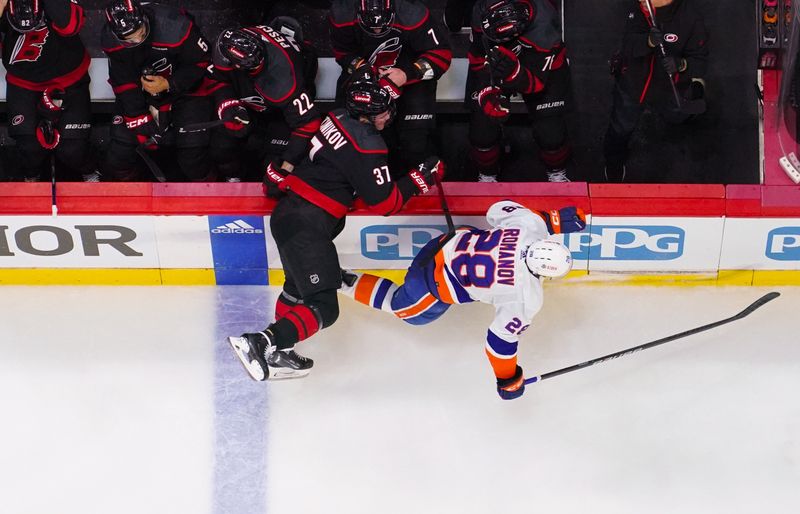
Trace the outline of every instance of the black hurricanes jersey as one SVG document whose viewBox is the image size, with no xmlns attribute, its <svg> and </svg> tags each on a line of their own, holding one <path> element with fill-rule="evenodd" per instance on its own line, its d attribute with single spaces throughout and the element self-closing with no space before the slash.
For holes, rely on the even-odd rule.
<svg viewBox="0 0 800 514">
<path fill-rule="evenodd" d="M 150 4 L 143 7 L 150 21 L 150 33 L 143 43 L 134 47 L 123 47 L 106 24 L 102 30 L 101 41 L 103 48 L 109 59 L 109 80 L 125 117 L 136 117 L 147 113 L 149 105 L 160 106 L 169 104 L 182 95 L 203 96 L 210 94 L 210 82 L 206 76 L 206 69 L 210 64 L 209 44 L 188 14 L 180 9 L 162 5 Z M 169 92 L 158 96 L 150 95 L 141 88 L 141 76 L 146 69 L 166 78 L 169 83 Z"/>
<path fill-rule="evenodd" d="M 355 59 L 365 59 L 376 68 L 396 67 L 402 69 L 408 77 L 410 83 L 423 79 L 437 79 L 449 68 L 452 56 L 447 32 L 422 3 L 395 0 L 395 20 L 387 34 L 376 37 L 365 32 L 357 22 L 356 2 L 352 0 L 335 0 L 332 4 L 329 18 L 331 44 L 337 61 L 346 71 Z M 413 64 L 417 59 L 423 59 L 431 65 L 433 77 L 419 77 L 416 68 Z"/>
<path fill-rule="evenodd" d="M 337 217 L 343 217 L 352 205 L 356 195 L 374 212 L 387 216 L 396 213 L 413 193 L 415 187 L 406 175 L 396 182 L 392 180 L 387 161 L 387 147 L 382 137 L 372 124 L 360 122 L 348 115 L 344 109 L 335 109 L 324 118 L 318 131 L 311 140 L 311 149 L 307 158 L 285 179 L 288 189 Z"/>
<path fill-rule="evenodd" d="M 46 23 L 43 27 L 24 33 L 20 33 L 12 29 L 4 16 L 0 25 L 2 33 L 2 59 L 7 72 L 7 82 L 26 89 L 38 91 L 56 87 L 65 88 L 75 83 L 85 75 L 89 67 L 90 58 L 78 34 L 84 23 L 84 10 L 76 0 L 42 0 Z"/>
<path fill-rule="evenodd" d="M 210 70 L 212 78 L 220 84 L 215 93 L 218 105 L 227 100 L 237 100 L 258 113 L 271 108 L 280 109 L 292 132 L 290 143 L 284 155 L 286 160 L 293 164 L 298 163 L 306 152 L 308 142 L 319 127 L 321 115 L 314 102 L 314 80 L 316 73 L 316 65 L 308 60 L 315 59 L 315 55 L 305 55 L 304 47 L 292 38 L 267 26 L 255 26 L 242 29 L 252 34 L 264 43 L 266 65 L 255 76 L 244 70 L 236 70 L 215 47 L 213 54 L 213 66 Z"/>
<path fill-rule="evenodd" d="M 487 51 L 492 47 L 500 45 L 512 51 L 518 56 L 522 69 L 513 82 L 496 84 L 505 90 L 527 94 L 536 93 L 544 89 L 550 71 L 567 65 L 566 49 L 561 37 L 557 10 L 549 0 L 518 0 L 527 3 L 534 14 L 533 19 L 524 33 L 512 41 L 501 43 L 491 41 L 483 35 L 481 24 L 482 15 L 496 0 L 480 0 L 474 5 L 472 21 L 473 41 L 468 53 L 470 73 L 485 76 L 484 84 L 489 85 L 489 72 L 486 62 Z"/>
<path fill-rule="evenodd" d="M 667 87 L 668 78 L 657 57 L 658 50 L 648 45 L 649 27 L 647 10 L 640 3 L 632 1 L 622 45 L 622 62 L 623 72 L 620 78 L 622 87 L 641 101 L 652 100 L 651 95 L 656 95 L 656 99 L 671 101 L 671 89 Z M 690 78 L 705 78 L 708 55 L 707 45 L 708 34 L 696 2 L 692 0 L 675 0 L 672 4 L 656 9 L 656 18 L 665 36 L 665 46 L 668 53 L 677 59 L 686 59 L 687 69 L 676 77 L 680 85 L 688 84 Z"/>
</svg>

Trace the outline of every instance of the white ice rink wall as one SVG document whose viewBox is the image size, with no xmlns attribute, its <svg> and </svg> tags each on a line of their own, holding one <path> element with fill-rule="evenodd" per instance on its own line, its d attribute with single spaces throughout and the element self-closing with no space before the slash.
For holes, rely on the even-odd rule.
<svg viewBox="0 0 800 514">
<path fill-rule="evenodd" d="M 261 196 L 258 184 L 246 184 L 226 189 L 230 185 L 154 184 L 127 185 L 134 191 L 114 189 L 114 185 L 100 185 L 107 194 L 101 195 L 82 184 L 61 185 L 59 216 L 36 214 L 52 206 L 49 185 L 32 184 L 47 187 L 46 194 L 13 195 L 7 190 L 0 212 L 0 283 L 15 284 L 44 283 L 183 284 L 276 284 L 282 282 L 281 263 L 269 230 L 269 213 L 273 204 Z M 796 284 L 800 265 L 800 207 L 792 207 L 793 199 L 770 211 L 759 186 L 740 186 L 732 192 L 720 186 L 592 186 L 576 183 L 565 186 L 546 184 L 499 184 L 491 190 L 480 184 L 444 184 L 456 223 L 487 227 L 482 213 L 496 200 L 511 197 L 536 210 L 577 204 L 589 213 L 589 225 L 583 232 L 558 236 L 571 250 L 576 261 L 572 277 L 581 281 L 596 281 L 751 284 Z M 399 277 L 425 242 L 447 230 L 436 194 L 413 199 L 400 215 L 391 217 L 374 216 L 359 208 L 348 216 L 346 228 L 336 241 L 343 267 L 384 271 Z"/>
</svg>

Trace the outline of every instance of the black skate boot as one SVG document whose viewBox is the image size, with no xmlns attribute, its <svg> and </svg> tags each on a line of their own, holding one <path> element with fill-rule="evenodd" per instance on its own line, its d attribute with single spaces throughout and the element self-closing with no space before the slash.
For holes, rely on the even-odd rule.
<svg viewBox="0 0 800 514">
<path fill-rule="evenodd" d="M 239 337 L 228 337 L 228 341 L 248 373 L 254 380 L 261 381 L 269 379 L 301 378 L 308 374 L 313 364 L 313 360 L 299 355 L 291 348 L 277 350 L 270 337 L 272 334 L 268 332 L 259 332 L 257 333 L 246 333 Z"/>
</svg>

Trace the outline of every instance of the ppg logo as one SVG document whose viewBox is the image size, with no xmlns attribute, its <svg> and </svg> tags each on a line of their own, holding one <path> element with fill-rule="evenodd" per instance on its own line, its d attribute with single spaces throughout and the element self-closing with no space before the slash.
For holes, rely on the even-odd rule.
<svg viewBox="0 0 800 514">
<path fill-rule="evenodd" d="M 679 258 L 683 253 L 685 238 L 685 231 L 679 227 L 669 226 L 605 226 L 591 225 L 591 232 L 574 233 L 565 235 L 565 244 L 572 252 L 575 260 L 673 260 Z"/>
<path fill-rule="evenodd" d="M 782 227 L 769 231 L 767 239 L 766 256 L 771 259 L 782 261 L 800 261 L 800 227 Z"/>
<path fill-rule="evenodd" d="M 378 260 L 412 260 L 421 248 L 433 238 L 443 234 L 446 230 L 446 226 L 430 225 L 379 225 L 362 228 L 360 236 L 362 254 L 368 258 Z"/>
</svg>

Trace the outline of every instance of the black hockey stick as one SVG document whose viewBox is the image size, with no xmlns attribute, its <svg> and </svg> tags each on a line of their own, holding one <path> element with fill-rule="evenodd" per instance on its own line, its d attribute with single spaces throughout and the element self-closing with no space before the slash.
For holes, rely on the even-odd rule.
<svg viewBox="0 0 800 514">
<path fill-rule="evenodd" d="M 214 120 L 212 121 L 195 123 L 191 124 L 181 127 L 177 127 L 178 133 L 192 133 L 201 132 L 206 130 L 211 129 L 224 125 L 225 122 L 222 120 Z M 242 122 L 244 124 L 248 123 Z"/>
<path fill-rule="evenodd" d="M 156 179 L 157 181 L 162 183 L 167 181 L 166 177 L 161 169 L 158 165 L 148 153 L 147 147 L 157 143 L 154 138 L 151 138 L 136 147 L 136 153 L 140 156 L 142 160 Z"/>
<path fill-rule="evenodd" d="M 757 300 L 749 306 L 734 316 L 663 338 L 617 352 L 547 373 L 525 379 L 525 385 L 538 382 L 607 361 L 630 355 L 639 351 L 657 346 L 682 338 L 697 334 L 746 317 L 757 309 L 781 295 L 779 292 L 770 292 Z"/>
<path fill-rule="evenodd" d="M 674 79 L 674 75 L 666 70 L 669 78 L 669 81 L 677 108 L 684 114 L 689 115 L 703 114 L 706 110 L 706 103 L 704 99 L 688 100 L 682 99 L 677 89 Z M 645 0 L 645 4 L 649 14 L 648 23 L 651 28 L 656 27 L 657 22 L 651 0 Z M 668 55 L 663 41 L 658 41 L 656 45 L 662 58 L 662 62 Z"/>
<path fill-rule="evenodd" d="M 433 174 L 435 184 L 437 188 L 442 208 L 446 221 L 448 229 L 447 233 L 440 237 L 435 249 L 421 262 L 421 266 L 426 266 L 430 261 L 444 246 L 449 241 L 454 237 L 456 231 L 445 195 L 443 189 L 441 181 L 437 173 L 435 171 Z"/>
<path fill-rule="evenodd" d="M 51 185 L 51 212 L 53 217 L 57 216 L 58 212 L 56 190 L 56 157 L 53 151 L 50 156 Z"/>
</svg>

